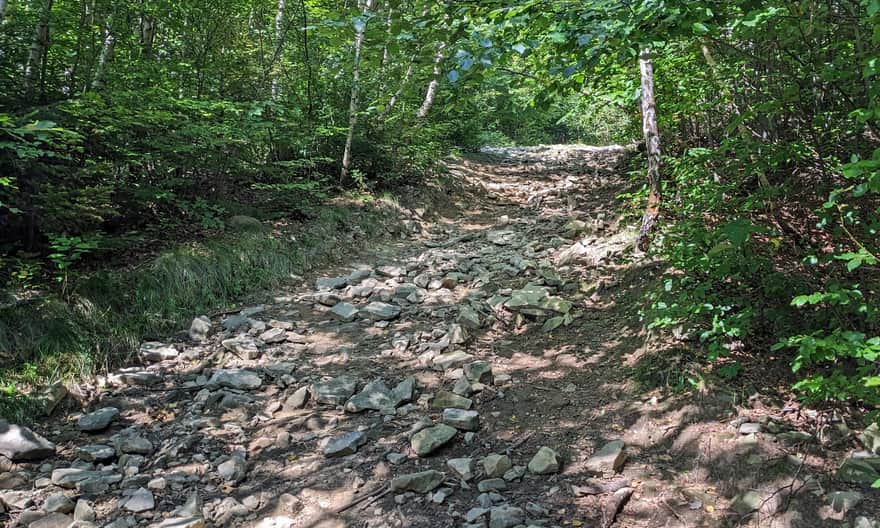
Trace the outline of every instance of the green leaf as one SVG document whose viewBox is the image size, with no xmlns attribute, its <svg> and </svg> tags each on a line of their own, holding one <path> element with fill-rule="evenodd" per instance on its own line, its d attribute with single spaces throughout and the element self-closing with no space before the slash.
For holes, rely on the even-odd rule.
<svg viewBox="0 0 880 528">
<path fill-rule="evenodd" d="M 709 33 L 709 28 L 704 24 L 700 22 L 695 22 L 692 26 L 693 32 L 697 35 L 701 35 Z"/>
</svg>

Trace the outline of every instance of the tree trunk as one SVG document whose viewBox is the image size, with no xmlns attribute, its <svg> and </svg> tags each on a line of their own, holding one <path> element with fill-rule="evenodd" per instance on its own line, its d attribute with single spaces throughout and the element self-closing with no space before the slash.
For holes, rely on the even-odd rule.
<svg viewBox="0 0 880 528">
<path fill-rule="evenodd" d="M 447 44 L 444 42 L 439 45 L 439 47 L 434 59 L 433 73 L 433 77 L 428 86 L 423 103 L 418 111 L 418 117 L 423 119 L 427 117 L 434 103 L 439 84 L 439 79 L 441 72 L 441 66 L 444 56 L 443 54 Z"/>
<path fill-rule="evenodd" d="M 152 55 L 154 38 L 155 38 L 155 22 L 151 16 L 143 15 L 141 21 L 141 33 L 140 37 L 141 53 L 141 57 L 144 59 L 150 59 Z"/>
<path fill-rule="evenodd" d="M 308 13 L 308 6 L 305 0 L 301 0 L 302 31 L 303 37 L 303 59 L 306 69 L 307 109 L 309 120 L 313 120 L 313 74 L 309 51 L 308 22 L 309 22 Z"/>
<path fill-rule="evenodd" d="M 351 166 L 351 152 L 357 119 L 359 93 L 360 71 L 360 66 L 363 44 L 365 37 L 367 22 L 366 16 L 373 8 L 375 0 L 365 0 L 362 5 L 362 9 L 365 16 L 363 23 L 356 26 L 356 31 L 354 47 L 354 60 L 349 110 L 349 126 L 343 155 L 340 182 L 344 182 L 348 178 Z"/>
<path fill-rule="evenodd" d="M 49 23 L 53 0 L 46 0 L 37 25 L 29 52 L 24 73 L 23 85 L 25 97 L 29 99 L 33 97 L 34 91 L 40 79 L 41 67 L 49 45 Z"/>
<path fill-rule="evenodd" d="M 286 0 L 278 0 L 276 15 L 274 20 L 275 26 L 275 35 L 277 55 L 277 60 L 281 60 L 280 53 L 283 48 L 284 34 L 284 20 L 286 4 Z M 277 100 L 279 96 L 279 81 L 277 73 L 275 70 L 275 61 L 273 60 L 272 68 L 271 93 L 272 100 Z"/>
<path fill-rule="evenodd" d="M 7 0 L 0 0 L 0 22 L 1 24 L 5 16 L 5 11 L 6 13 L 8 3 Z"/>
<path fill-rule="evenodd" d="M 93 90 L 99 90 L 103 89 L 105 82 L 105 78 L 108 66 L 112 58 L 116 40 L 111 28 L 112 22 L 108 20 L 107 27 L 105 31 L 105 37 L 93 80 L 92 87 Z"/>
<path fill-rule="evenodd" d="M 650 49 L 645 49 L 640 52 L 641 92 L 641 104 L 643 128 L 648 164 L 647 174 L 649 185 L 649 191 L 648 203 L 637 239 L 637 247 L 642 251 L 646 250 L 650 242 L 650 235 L 656 224 L 659 214 L 661 199 L 661 182 L 660 178 L 661 156 L 654 92 L 653 68 Z"/>
<path fill-rule="evenodd" d="M 393 109 L 399 100 L 414 70 L 415 62 L 415 56 L 413 56 L 403 77 L 397 90 L 380 114 L 380 119 L 384 119 Z"/>
</svg>

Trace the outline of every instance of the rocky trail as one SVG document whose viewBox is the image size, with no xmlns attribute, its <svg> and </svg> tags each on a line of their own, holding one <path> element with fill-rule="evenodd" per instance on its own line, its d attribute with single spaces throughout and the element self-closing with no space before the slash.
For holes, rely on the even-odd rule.
<svg viewBox="0 0 880 528">
<path fill-rule="evenodd" d="M 0 423 L 0 524 L 37 528 L 78 526 L 191 528 L 213 526 L 277 528 L 520 527 L 877 526 L 878 496 L 868 488 L 880 468 L 880 430 L 850 431 L 845 421 L 755 395 L 720 390 L 682 396 L 640 387 L 631 374 L 680 344 L 653 342 L 638 314 L 643 292 L 661 266 L 632 253 L 633 229 L 622 221 L 617 195 L 630 190 L 621 168 L 630 152 L 621 147 L 565 147 L 494 149 L 450 165 L 450 175 L 461 187 L 454 215 L 414 224 L 405 239 L 352 250 L 347 266 L 323 270 L 238 312 L 197 317 L 188 331 L 167 340 L 142 344 L 137 366 L 112 373 L 94 391 L 79 395 L 83 412 L 58 412 L 28 428 Z"/>
</svg>

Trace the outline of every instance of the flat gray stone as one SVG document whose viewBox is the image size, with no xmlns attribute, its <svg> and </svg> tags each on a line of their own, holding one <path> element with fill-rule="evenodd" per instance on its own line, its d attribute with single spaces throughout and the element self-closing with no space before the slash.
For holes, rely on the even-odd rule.
<svg viewBox="0 0 880 528">
<path fill-rule="evenodd" d="M 51 513 L 29 524 L 27 528 L 69 528 L 73 520 L 70 516 L 60 513 Z"/>
<path fill-rule="evenodd" d="M 78 427 L 81 431 L 88 432 L 96 432 L 106 429 L 120 414 L 119 410 L 113 407 L 106 407 L 82 416 L 78 419 Z"/>
<path fill-rule="evenodd" d="M 359 413 L 367 410 L 386 411 L 393 411 L 396 406 L 396 402 L 391 390 L 385 384 L 383 380 L 379 379 L 369 383 L 357 394 L 351 397 L 345 404 L 345 410 L 352 413 Z"/>
<path fill-rule="evenodd" d="M 72 512 L 75 507 L 75 503 L 63 493 L 60 492 L 54 493 L 48 496 L 43 503 L 42 510 L 51 513 L 59 513 L 66 514 Z"/>
<path fill-rule="evenodd" d="M 262 378 L 254 372 L 242 369 L 220 369 L 215 372 L 209 381 L 209 384 L 229 388 L 241 390 L 253 390 L 259 388 L 262 384 Z"/>
<path fill-rule="evenodd" d="M 232 457 L 220 464 L 217 468 L 218 475 L 226 481 L 234 483 L 239 483 L 245 479 L 247 472 L 247 462 L 239 456 L 232 456 Z"/>
<path fill-rule="evenodd" d="M 445 475 L 438 471 L 432 469 L 427 471 L 399 476 L 392 479 L 391 486 L 391 491 L 410 491 L 418 493 L 427 493 L 437 488 L 443 482 Z"/>
<path fill-rule="evenodd" d="M 309 397 L 309 386 L 304 386 L 299 388 L 285 400 L 282 409 L 288 412 L 298 409 L 303 408 L 307 402 Z"/>
<path fill-rule="evenodd" d="M 442 412 L 442 422 L 457 429 L 467 431 L 475 431 L 479 429 L 480 423 L 479 413 L 477 411 L 448 408 Z"/>
<path fill-rule="evenodd" d="M 148 362 L 159 362 L 167 360 L 175 359 L 179 356 L 179 352 L 173 345 L 169 345 L 159 342 L 147 342 L 140 345 L 139 353 L 143 361 Z"/>
<path fill-rule="evenodd" d="M 463 371 L 464 375 L 468 380 L 486 384 L 490 384 L 493 382 L 492 367 L 488 362 L 482 361 L 476 361 L 465 365 L 464 364 Z"/>
<path fill-rule="evenodd" d="M 507 481 L 502 478 L 492 478 L 483 480 L 478 483 L 478 490 L 482 493 L 498 491 L 502 491 L 506 490 L 508 486 Z"/>
<path fill-rule="evenodd" d="M 440 424 L 435 426 L 424 429 L 413 435 L 411 442 L 411 446 L 414 452 L 419 456 L 426 456 L 432 453 L 453 439 L 457 433 L 457 429 L 444 424 Z"/>
<path fill-rule="evenodd" d="M 349 432 L 330 441 L 324 449 L 324 456 L 328 458 L 340 457 L 350 455 L 356 453 L 359 448 L 367 442 L 367 436 L 362 432 Z"/>
<path fill-rule="evenodd" d="M 250 321 L 249 317 L 241 314 L 236 314 L 238 315 L 233 315 L 223 320 L 221 325 L 225 331 L 234 332 L 245 325 L 249 325 Z"/>
<path fill-rule="evenodd" d="M 489 454 L 482 460 L 482 464 L 487 477 L 492 478 L 498 478 L 503 477 L 504 473 L 511 469 L 512 465 L 511 459 L 507 455 L 495 454 Z"/>
<path fill-rule="evenodd" d="M 135 435 L 127 435 L 116 438 L 114 443 L 117 450 L 122 453 L 129 454 L 148 455 L 152 453 L 154 446 L 149 440 L 143 437 Z"/>
<path fill-rule="evenodd" d="M 590 457 L 585 465 L 587 470 L 597 473 L 607 473 L 618 472 L 623 466 L 626 460 L 625 443 L 621 440 L 616 440 L 608 443 Z"/>
<path fill-rule="evenodd" d="M 116 456 L 116 450 L 111 446 L 100 444 L 92 444 L 76 448 L 75 452 L 78 457 L 88 462 L 105 462 L 113 460 Z"/>
<path fill-rule="evenodd" d="M 331 405 L 340 405 L 345 403 L 354 394 L 357 384 L 356 380 L 347 376 L 340 376 L 326 381 L 314 382 L 312 389 L 312 395 L 316 402 Z"/>
<path fill-rule="evenodd" d="M 558 472 L 560 467 L 558 454 L 553 450 L 547 447 L 542 446 L 528 464 L 528 469 L 531 473 L 540 475 L 551 474 Z"/>
<path fill-rule="evenodd" d="M 14 462 L 35 460 L 39 460 L 55 455 L 55 445 L 43 437 L 26 427 L 12 424 L 0 419 L 0 453 Z"/>
<path fill-rule="evenodd" d="M 359 310 L 352 304 L 345 302 L 339 302 L 333 306 L 330 312 L 334 317 L 344 322 L 350 322 L 355 320 L 359 314 Z"/>
<path fill-rule="evenodd" d="M 447 464 L 460 479 L 466 482 L 472 480 L 474 477 L 474 463 L 472 458 L 455 458 L 447 461 Z"/>
<path fill-rule="evenodd" d="M 125 502 L 125 509 L 134 513 L 139 513 L 151 510 L 155 508 L 155 501 L 152 492 L 144 488 L 138 488 Z"/>
<path fill-rule="evenodd" d="M 880 480 L 880 474 L 869 462 L 859 459 L 850 458 L 845 461 L 836 473 L 836 477 L 842 481 L 850 483 L 872 485 L 875 481 Z"/>
<path fill-rule="evenodd" d="M 431 408 L 441 410 L 449 408 L 468 410 L 474 405 L 472 400 L 448 391 L 438 391 L 431 400 Z"/>
<path fill-rule="evenodd" d="M 241 335 L 233 338 L 222 340 L 222 346 L 241 358 L 251 360 L 259 358 L 260 354 L 260 351 L 258 346 L 254 339 L 245 335 Z"/>
<path fill-rule="evenodd" d="M 490 508 L 490 515 L 489 528 L 511 528 L 525 522 L 525 512 L 519 508 L 507 505 L 503 505 Z"/>
<path fill-rule="evenodd" d="M 395 319 L 400 315 L 401 311 L 400 307 L 391 304 L 379 302 L 371 302 L 361 310 L 361 315 L 372 320 L 379 321 L 387 321 Z"/>
<path fill-rule="evenodd" d="M 280 328 L 270 328 L 264 332 L 259 335 L 258 339 L 267 344 L 275 344 L 282 343 L 287 341 L 287 330 Z"/>
<path fill-rule="evenodd" d="M 320 278 L 316 280 L 315 286 L 318 291 L 326 291 L 344 288 L 348 283 L 348 277 L 333 277 L 331 278 Z"/>
<path fill-rule="evenodd" d="M 445 370 L 457 367 L 473 359 L 473 356 L 463 351 L 452 351 L 436 356 L 432 362 L 434 366 L 440 369 Z"/>
<path fill-rule="evenodd" d="M 746 515 L 758 511 L 763 501 L 763 498 L 761 494 L 755 491 L 750 490 L 741 493 L 735 496 L 732 500 L 729 507 L 730 510 L 740 515 Z"/>
</svg>

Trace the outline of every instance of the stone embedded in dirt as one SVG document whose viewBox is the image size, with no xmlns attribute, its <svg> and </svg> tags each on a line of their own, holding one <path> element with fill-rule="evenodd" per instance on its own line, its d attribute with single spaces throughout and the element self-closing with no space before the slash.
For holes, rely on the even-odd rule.
<svg viewBox="0 0 880 528">
<path fill-rule="evenodd" d="M 848 442 L 852 436 L 852 432 L 846 424 L 842 422 L 824 424 L 819 430 L 817 436 L 820 444 L 829 448 Z"/>
<path fill-rule="evenodd" d="M 786 444 L 794 444 L 811 443 L 814 441 L 814 437 L 808 433 L 800 431 L 788 431 L 777 434 L 776 439 Z"/>
<path fill-rule="evenodd" d="M 509 245 L 513 243 L 516 237 L 516 232 L 511 230 L 494 230 L 487 232 L 486 237 L 489 242 L 496 245 L 503 246 Z"/>
<path fill-rule="evenodd" d="M 206 316 L 202 315 L 195 318 L 192 320 L 188 333 L 190 339 L 197 342 L 205 342 L 211 329 L 211 320 Z"/>
<path fill-rule="evenodd" d="M 159 362 L 178 358 L 179 352 L 173 345 L 169 345 L 159 342 L 146 342 L 141 345 L 139 351 L 139 355 L 144 362 Z"/>
<path fill-rule="evenodd" d="M 507 505 L 500 505 L 502 506 L 492 507 L 490 511 L 490 515 L 489 528 L 511 528 L 525 522 L 525 512 L 520 508 Z"/>
<path fill-rule="evenodd" d="M 398 465 L 404 462 L 408 458 L 405 454 L 393 452 L 386 454 L 386 460 L 393 465 Z"/>
<path fill-rule="evenodd" d="M 478 312 L 468 305 L 461 305 L 459 308 L 459 313 L 456 320 L 461 326 L 470 330 L 480 330 L 482 323 Z"/>
<path fill-rule="evenodd" d="M 507 481 L 502 478 L 492 478 L 483 480 L 478 483 L 478 490 L 482 493 L 495 492 L 502 491 L 506 490 L 508 486 Z"/>
<path fill-rule="evenodd" d="M 762 432 L 762 425 L 759 423 L 748 422 L 742 423 L 739 427 L 739 432 L 741 435 L 756 434 Z"/>
<path fill-rule="evenodd" d="M 758 511 L 762 504 L 763 498 L 761 494 L 755 491 L 749 490 L 736 495 L 732 500 L 729 507 L 730 510 L 740 515 L 746 515 Z"/>
<path fill-rule="evenodd" d="M 345 287 L 348 283 L 348 277 L 333 277 L 331 278 L 321 278 L 317 279 L 315 284 L 316 290 L 321 291 L 326 291 L 340 289 Z"/>
<path fill-rule="evenodd" d="M 511 460 L 508 455 L 494 454 L 489 454 L 482 461 L 482 463 L 486 476 L 492 478 L 503 477 L 504 473 L 513 467 Z"/>
<path fill-rule="evenodd" d="M 351 397 L 345 404 L 345 410 L 352 413 L 357 413 L 368 410 L 385 411 L 383 412 L 393 411 L 396 406 L 392 392 L 385 384 L 383 380 L 378 379 L 369 383 L 357 394 Z"/>
<path fill-rule="evenodd" d="M 0 493 L 0 511 L 5 506 L 13 510 L 24 510 L 31 507 L 33 504 L 33 496 L 31 493 L 24 491 L 9 491 Z"/>
<path fill-rule="evenodd" d="M 258 338 L 262 341 L 267 344 L 276 344 L 285 342 L 287 339 L 287 331 L 282 328 L 271 328 L 260 334 Z"/>
<path fill-rule="evenodd" d="M 453 388 L 452 393 L 465 397 L 470 396 L 474 391 L 471 383 L 463 374 L 456 382 Z"/>
<path fill-rule="evenodd" d="M 151 510 L 155 508 L 155 502 L 153 494 L 145 488 L 142 487 L 137 490 L 125 501 L 124 508 L 129 511 L 135 513 L 139 513 Z"/>
<path fill-rule="evenodd" d="M 245 335 L 241 335 L 234 338 L 227 339 L 222 341 L 222 346 L 241 358 L 251 360 L 259 358 L 260 352 L 256 343 L 252 338 Z"/>
<path fill-rule="evenodd" d="M 590 457 L 585 464 L 585 468 L 589 471 L 597 473 L 606 473 L 618 472 L 623 466 L 626 460 L 625 443 L 621 440 L 617 440 L 608 443 Z"/>
<path fill-rule="evenodd" d="M 229 332 L 234 332 L 242 327 L 250 324 L 250 320 L 248 316 L 237 314 L 238 315 L 233 315 L 225 319 L 220 323 L 223 329 Z"/>
<path fill-rule="evenodd" d="M 88 470 L 79 468 L 60 468 L 52 471 L 51 478 L 51 483 L 63 488 L 77 488 L 79 483 L 86 481 L 101 481 L 107 484 L 119 483 L 122 479 L 122 475 L 112 473 Z"/>
<path fill-rule="evenodd" d="M 113 407 L 106 407 L 80 417 L 77 424 L 80 430 L 86 432 L 95 432 L 103 430 L 107 428 L 113 420 L 117 418 L 120 414 L 119 410 Z"/>
<path fill-rule="evenodd" d="M 432 453 L 453 439 L 457 433 L 457 429 L 444 424 L 440 424 L 435 426 L 424 429 L 415 434 L 411 439 L 411 446 L 414 452 L 419 456 L 426 456 Z"/>
<path fill-rule="evenodd" d="M 93 444 L 75 448 L 75 454 L 80 458 L 88 462 L 97 462 L 101 463 L 111 461 L 116 457 L 116 449 L 110 446 L 99 444 Z"/>
<path fill-rule="evenodd" d="M 335 293 L 331 292 L 319 292 L 312 297 L 317 303 L 325 306 L 332 307 L 339 303 L 342 300 L 340 296 Z"/>
<path fill-rule="evenodd" d="M 453 408 L 446 408 L 442 414 L 442 422 L 463 431 L 475 431 L 479 429 L 480 420 L 479 419 L 479 413 L 476 411 Z"/>
<path fill-rule="evenodd" d="M 463 397 L 448 391 L 438 391 L 431 401 L 431 408 L 441 410 L 449 408 L 468 410 L 472 407 L 473 403 L 471 399 Z"/>
<path fill-rule="evenodd" d="M 314 382 L 311 392 L 314 399 L 317 403 L 332 405 L 340 405 L 345 403 L 354 394 L 358 381 L 347 376 L 340 376 L 326 381 Z"/>
<path fill-rule="evenodd" d="M 309 386 L 304 386 L 299 388 L 285 400 L 282 409 L 287 412 L 289 412 L 304 407 L 309 397 Z"/>
<path fill-rule="evenodd" d="M 526 467 L 522 466 L 514 466 L 503 475 L 503 479 L 509 482 L 518 480 L 524 477 L 526 473 Z"/>
<path fill-rule="evenodd" d="M 862 459 L 851 458 L 844 461 L 841 467 L 836 471 L 836 477 L 841 481 L 850 483 L 870 485 L 880 479 L 880 473 L 868 462 Z"/>
<path fill-rule="evenodd" d="M 432 362 L 434 366 L 444 370 L 457 367 L 473 359 L 473 356 L 463 351 L 452 351 L 434 357 Z"/>
<path fill-rule="evenodd" d="M 395 319 L 400 315 L 401 311 L 400 307 L 391 304 L 380 302 L 371 302 L 359 312 L 362 316 L 376 321 L 387 321 Z"/>
<path fill-rule="evenodd" d="M 465 519 L 468 523 L 472 523 L 481 517 L 489 513 L 489 510 L 485 508 L 476 507 L 470 509 L 465 515 Z"/>
<path fill-rule="evenodd" d="M 60 513 L 52 513 L 29 523 L 28 528 L 69 528 L 74 520 L 67 515 Z"/>
<path fill-rule="evenodd" d="M 241 390 L 253 390 L 259 388 L 262 384 L 262 378 L 254 372 L 242 369 L 222 369 L 215 371 L 208 383 L 212 385 Z"/>
<path fill-rule="evenodd" d="M 13 424 L 0 420 L 0 454 L 15 462 L 43 459 L 55 455 L 55 445 L 43 437 L 26 427 Z"/>
<path fill-rule="evenodd" d="M 354 271 L 347 276 L 347 283 L 350 285 L 354 285 L 358 284 L 372 275 L 372 270 L 368 268 L 359 268 Z"/>
<path fill-rule="evenodd" d="M 154 446 L 149 440 L 143 437 L 135 435 L 126 435 L 118 437 L 114 440 L 114 444 L 118 452 L 128 454 L 149 455 L 153 450 Z"/>
<path fill-rule="evenodd" d="M 476 382 L 487 384 L 491 384 L 493 381 L 492 367 L 488 362 L 482 361 L 476 361 L 465 365 L 464 364 L 463 370 L 465 377 L 469 380 Z"/>
<path fill-rule="evenodd" d="M 438 504 L 443 504 L 445 501 L 453 492 L 452 488 L 441 488 L 431 496 L 431 502 Z"/>
<path fill-rule="evenodd" d="M 247 463 L 240 455 L 233 455 L 232 457 L 220 464 L 217 468 L 218 475 L 224 480 L 234 484 L 242 481 L 245 479 L 247 472 Z"/>
<path fill-rule="evenodd" d="M 96 514 L 94 509 L 90 503 L 83 499 L 79 499 L 76 503 L 74 510 L 74 520 L 77 521 L 92 523 L 96 521 Z"/>
<path fill-rule="evenodd" d="M 376 268 L 376 273 L 381 276 L 392 278 L 395 278 L 403 276 L 406 274 L 406 270 L 402 267 L 398 266 L 387 265 Z"/>
<path fill-rule="evenodd" d="M 557 453 L 553 450 L 543 445 L 530 461 L 528 465 L 528 469 L 531 473 L 540 475 L 557 473 L 560 466 Z"/>
<path fill-rule="evenodd" d="M 60 513 L 67 514 L 74 510 L 76 504 L 62 492 L 50 494 L 44 501 L 41 509 L 49 513 Z"/>
<path fill-rule="evenodd" d="M 466 482 L 471 480 L 474 476 L 473 469 L 474 471 L 474 463 L 472 458 L 455 458 L 447 461 L 447 464 L 460 479 Z"/>
<path fill-rule="evenodd" d="M 582 220 L 572 219 L 562 227 L 560 236 L 570 239 L 576 238 L 587 230 L 588 224 Z"/>
<path fill-rule="evenodd" d="M 858 437 L 863 446 L 872 453 L 880 455 L 880 425 L 873 423 L 862 432 Z"/>
<path fill-rule="evenodd" d="M 391 491 L 410 491 L 418 493 L 427 493 L 437 488 L 443 482 L 445 475 L 438 471 L 432 470 L 422 472 L 403 475 L 393 478 L 390 487 Z"/>
<path fill-rule="evenodd" d="M 853 523 L 852 528 L 880 528 L 880 521 L 871 519 L 867 517 L 863 516 L 859 516 L 854 519 Z"/>
<path fill-rule="evenodd" d="M 338 302 L 330 311 L 331 314 L 338 319 L 344 322 L 350 322 L 355 320 L 359 313 L 359 310 L 352 304 L 345 302 Z"/>
<path fill-rule="evenodd" d="M 326 446 L 324 450 L 324 457 L 331 458 L 345 456 L 353 454 L 363 445 L 367 442 L 366 434 L 362 432 L 349 432 L 331 440 Z"/>
<path fill-rule="evenodd" d="M 413 376 L 409 376 L 396 385 L 392 391 L 392 398 L 394 401 L 394 407 L 397 407 L 405 403 L 408 403 L 412 401 L 415 395 L 416 380 Z"/>
<path fill-rule="evenodd" d="M 464 344 L 468 342 L 470 338 L 468 331 L 460 324 L 452 324 L 447 334 L 450 344 Z"/>
</svg>

